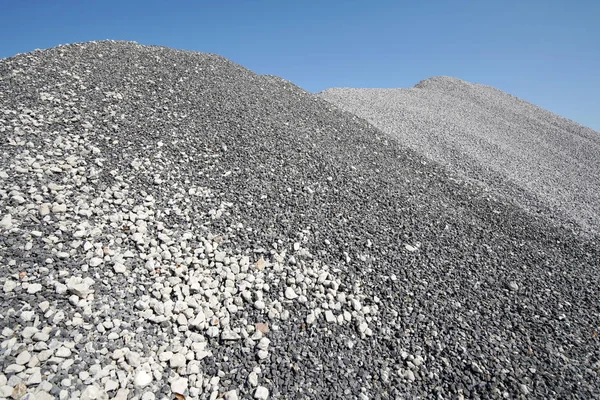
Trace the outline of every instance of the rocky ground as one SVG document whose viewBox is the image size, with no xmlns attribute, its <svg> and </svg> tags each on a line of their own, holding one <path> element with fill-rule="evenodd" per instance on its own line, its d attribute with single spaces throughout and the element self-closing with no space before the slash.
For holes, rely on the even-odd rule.
<svg viewBox="0 0 600 400">
<path fill-rule="evenodd" d="M 568 225 L 578 232 L 600 234 L 600 133 L 594 131 L 492 87 L 466 82 L 452 77 L 435 77 L 420 82 L 411 89 L 329 89 L 318 95 L 343 109 L 364 118 L 405 145 L 492 192 L 536 214 L 542 214 L 559 225 Z"/>
<path fill-rule="evenodd" d="M 451 173 L 351 113 L 346 112 L 280 78 L 257 75 L 220 56 L 110 41 L 63 46 L 0 60 L 0 399 L 103 399 L 374 398 L 594 398 L 600 389 L 598 236 L 584 237 L 523 210 L 517 200 L 497 199 L 480 186 Z"/>
</svg>

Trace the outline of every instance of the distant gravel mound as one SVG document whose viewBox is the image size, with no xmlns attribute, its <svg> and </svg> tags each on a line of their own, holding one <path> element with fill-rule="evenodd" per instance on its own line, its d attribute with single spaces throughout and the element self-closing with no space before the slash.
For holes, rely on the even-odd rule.
<svg viewBox="0 0 600 400">
<path fill-rule="evenodd" d="M 356 116 L 346 112 L 284 80 L 260 76 L 220 56 L 108 41 L 63 46 L 0 60 L 0 398 L 125 399 L 352 398 L 515 398 L 523 396 L 543 398 L 592 397 L 600 391 L 599 306 L 597 302 L 599 238 L 582 239 L 563 227 L 550 227 L 545 217 L 529 215 L 508 200 L 497 201 L 479 187 L 459 179 Z"/>
<path fill-rule="evenodd" d="M 409 89 L 328 89 L 318 95 L 345 110 L 357 114 L 416 151 L 470 178 L 478 181 L 497 194 L 517 201 L 530 211 L 543 213 L 561 223 L 576 222 L 584 231 L 600 233 L 600 133 L 594 131 L 491 87 L 469 83 L 453 77 L 435 77 L 423 81 Z"/>
</svg>

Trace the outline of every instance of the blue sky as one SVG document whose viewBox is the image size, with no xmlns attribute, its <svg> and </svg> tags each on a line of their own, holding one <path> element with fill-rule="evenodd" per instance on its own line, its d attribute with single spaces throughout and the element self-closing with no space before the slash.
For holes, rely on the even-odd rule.
<svg viewBox="0 0 600 400">
<path fill-rule="evenodd" d="M 99 1 L 16 1 L 4 0 L 0 14 L 0 58 L 60 44 L 105 39 L 133 40 L 138 42 L 220 54 L 256 72 L 281 76 L 310 91 L 318 91 L 331 87 L 409 87 L 430 76 L 447 75 L 493 86 L 600 131 L 600 0 L 500 0 L 357 1 L 317 0 L 289 1 L 284 0 L 192 1 L 109 0 Z"/>
</svg>

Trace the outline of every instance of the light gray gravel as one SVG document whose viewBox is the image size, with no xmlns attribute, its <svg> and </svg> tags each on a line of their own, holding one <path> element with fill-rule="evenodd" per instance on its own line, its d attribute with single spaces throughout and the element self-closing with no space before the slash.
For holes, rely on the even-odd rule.
<svg viewBox="0 0 600 400">
<path fill-rule="evenodd" d="M 467 82 L 451 77 L 435 77 L 423 81 L 408 89 L 364 89 L 336 88 L 323 91 L 318 95 L 343 109 L 364 118 L 408 147 L 466 177 L 482 184 L 487 190 L 516 202 L 533 213 L 542 213 L 560 223 L 572 221 L 584 232 L 600 233 L 600 133 L 592 130 L 492 87 Z"/>
<path fill-rule="evenodd" d="M 0 60 L 0 397 L 79 399 L 173 399 L 177 393 L 189 399 L 314 398 L 592 398 L 599 390 L 600 354 L 597 335 L 600 319 L 597 298 L 599 237 L 583 238 L 541 216 L 534 218 L 510 199 L 497 200 L 476 185 L 462 180 L 360 119 L 282 79 L 257 75 L 219 56 L 109 41 L 69 45 Z"/>
</svg>

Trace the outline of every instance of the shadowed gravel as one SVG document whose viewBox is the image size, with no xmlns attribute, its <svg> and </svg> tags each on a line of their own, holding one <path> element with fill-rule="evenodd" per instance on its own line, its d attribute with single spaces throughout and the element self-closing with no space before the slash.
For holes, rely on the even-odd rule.
<svg viewBox="0 0 600 400">
<path fill-rule="evenodd" d="M 0 341 L 0 397 L 34 392 L 38 398 L 70 398 L 171 399 L 175 393 L 191 398 L 520 398 L 594 398 L 600 388 L 598 237 L 583 237 L 522 210 L 519 199 L 497 199 L 478 185 L 451 173 L 359 118 L 279 78 L 260 76 L 219 56 L 111 41 L 70 45 L 0 60 Z"/>
<path fill-rule="evenodd" d="M 600 134 L 592 130 L 489 86 L 474 84 L 450 77 L 435 77 L 420 82 L 411 89 L 328 89 L 318 95 L 344 109 L 364 118 L 412 149 L 464 176 L 476 180 L 486 188 L 515 201 L 530 211 L 543 213 L 560 224 L 574 222 L 579 231 L 600 233 Z"/>
</svg>

